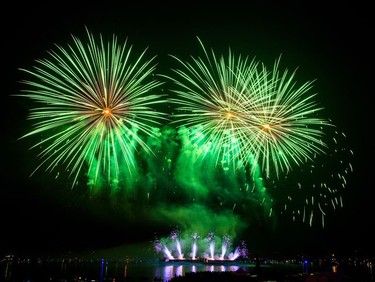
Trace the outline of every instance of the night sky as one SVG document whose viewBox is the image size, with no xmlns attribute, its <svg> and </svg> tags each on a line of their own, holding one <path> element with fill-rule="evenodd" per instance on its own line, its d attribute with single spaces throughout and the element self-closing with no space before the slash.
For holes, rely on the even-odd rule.
<svg viewBox="0 0 375 282">
<path fill-rule="evenodd" d="M 358 3 L 333 7 L 301 4 L 296 5 L 264 1 L 268 4 L 244 5 L 231 1 L 225 6 L 203 7 L 188 1 L 189 4 L 128 4 L 114 5 L 104 2 L 99 5 L 90 4 L 86 7 L 53 7 L 11 4 L 4 12 L 8 17 L 2 17 L 3 77 L 2 145 L 3 151 L 1 169 L 4 181 L 0 190 L 1 234 L 0 252 L 48 252 L 110 248 L 125 244 L 152 241 L 155 235 L 165 236 L 176 227 L 183 229 L 194 224 L 185 221 L 202 221 L 199 225 L 226 225 L 238 230 L 236 240 L 245 240 L 250 251 L 267 254 L 310 252 L 351 254 L 355 253 L 374 254 L 374 243 L 373 166 L 374 151 L 371 131 L 373 82 L 370 87 L 373 70 L 372 16 L 368 5 Z M 347 186 L 342 192 L 344 206 L 326 215 L 324 227 L 318 222 L 311 227 L 305 223 L 291 220 L 290 216 L 279 216 L 277 220 L 269 220 L 263 216 L 258 206 L 248 208 L 248 215 L 242 215 L 239 223 L 220 221 L 220 216 L 228 211 L 215 207 L 215 202 L 210 199 L 190 209 L 190 215 L 183 212 L 189 199 L 176 199 L 171 197 L 167 179 L 159 183 L 157 198 L 150 208 L 145 204 L 107 196 L 91 197 L 84 183 L 71 191 L 69 180 L 41 171 L 28 177 L 38 163 L 36 150 L 29 150 L 36 138 L 17 140 L 30 130 L 31 123 L 27 119 L 31 101 L 15 95 L 24 87 L 18 82 L 25 78 L 19 68 L 32 69 L 35 59 L 47 57 L 47 51 L 55 48 L 55 44 L 65 46 L 72 43 L 71 34 L 86 40 L 86 27 L 94 34 L 111 40 L 114 33 L 122 41 L 127 38 L 138 53 L 148 46 L 147 55 L 157 55 L 158 72 L 168 73 L 173 63 L 168 55 L 172 54 L 184 58 L 202 55 L 197 36 L 202 40 L 207 48 L 226 56 L 229 46 L 234 53 L 256 58 L 266 64 L 272 64 L 282 53 L 282 65 L 291 70 L 298 68 L 297 82 L 316 79 L 313 86 L 320 104 L 324 106 L 324 112 L 347 137 L 339 145 L 354 151 L 354 156 L 348 158 L 354 169 L 347 178 Z M 334 172 L 337 168 L 336 162 L 328 157 L 324 160 Z M 214 194 L 229 199 L 236 196 L 227 191 L 227 195 Z M 208 224 L 211 212 L 219 218 Z M 328 171 L 323 171 L 315 177 L 327 177 Z M 211 208 L 207 214 L 203 206 Z"/>
</svg>

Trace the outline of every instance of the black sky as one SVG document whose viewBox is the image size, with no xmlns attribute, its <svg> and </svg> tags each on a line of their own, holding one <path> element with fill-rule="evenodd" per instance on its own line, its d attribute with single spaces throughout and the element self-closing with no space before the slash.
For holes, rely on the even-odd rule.
<svg viewBox="0 0 375 282">
<path fill-rule="evenodd" d="M 350 176 L 348 188 L 344 194 L 344 208 L 329 216 L 325 229 L 288 224 L 271 231 L 265 227 L 251 230 L 260 233 L 251 237 L 259 250 L 274 252 L 301 248 L 301 250 L 328 249 L 343 253 L 357 251 L 374 254 L 374 243 L 373 167 L 374 153 L 372 137 L 373 63 L 373 37 L 371 8 L 367 4 L 359 3 L 328 7 L 311 2 L 311 4 L 281 4 L 276 1 L 261 1 L 257 4 L 241 4 L 231 1 L 219 7 L 204 7 L 192 2 L 180 3 L 171 4 L 112 4 L 104 2 L 99 5 L 50 7 L 36 4 L 11 4 L 2 12 L 8 16 L 2 18 L 3 82 L 2 141 L 3 155 L 1 164 L 4 182 L 0 189 L 0 206 L 2 236 L 0 252 L 21 251 L 83 249 L 110 247 L 125 243 L 151 240 L 157 225 L 138 223 L 128 224 L 106 203 L 89 201 L 84 192 L 71 195 L 62 184 L 52 182 L 53 177 L 48 176 L 48 186 L 41 176 L 33 178 L 27 177 L 33 168 L 35 155 L 28 150 L 29 142 L 16 140 L 28 130 L 27 114 L 29 107 L 28 101 L 10 96 L 20 91 L 22 75 L 18 68 L 32 68 L 35 59 L 43 58 L 55 44 L 64 45 L 71 42 L 71 34 L 86 39 L 85 27 L 95 34 L 101 33 L 109 39 L 114 34 L 123 39 L 128 38 L 140 51 L 147 47 L 150 54 L 157 54 L 160 69 L 168 71 L 169 67 L 168 53 L 187 58 L 199 52 L 197 36 L 209 47 L 220 53 L 226 54 L 229 46 L 234 53 L 255 56 L 266 63 L 272 63 L 281 53 L 283 62 L 291 69 L 298 67 L 301 79 L 316 79 L 315 87 L 325 107 L 337 126 L 347 133 L 347 144 L 356 153 L 353 161 L 354 173 Z M 248 242 L 250 248 L 254 242 Z"/>
</svg>

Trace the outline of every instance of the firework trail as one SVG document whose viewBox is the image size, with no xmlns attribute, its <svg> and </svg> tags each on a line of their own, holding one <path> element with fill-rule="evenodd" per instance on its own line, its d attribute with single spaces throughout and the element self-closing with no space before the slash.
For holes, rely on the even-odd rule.
<svg viewBox="0 0 375 282">
<path fill-rule="evenodd" d="M 164 102 L 162 95 L 155 93 L 155 89 L 163 83 L 150 78 L 155 70 L 154 58 L 145 59 L 146 48 L 139 56 L 133 56 L 132 46 L 128 46 L 127 40 L 120 45 L 115 35 L 111 42 L 105 43 L 101 35 L 99 41 L 86 29 L 89 43 L 85 44 L 78 38 L 73 36 L 73 44 L 66 47 L 57 46 L 57 51 L 49 51 L 49 59 L 37 60 L 33 70 L 20 69 L 33 78 L 22 81 L 27 87 L 19 95 L 33 100 L 37 105 L 31 111 L 29 119 L 33 121 L 33 129 L 21 138 L 37 135 L 43 137 L 31 147 L 40 149 L 39 157 L 41 162 L 33 173 L 44 165 L 47 171 L 52 171 L 63 165 L 70 175 L 74 175 L 72 187 L 77 183 L 79 174 L 83 171 L 89 176 L 89 186 L 97 186 L 104 181 L 115 187 L 128 176 L 123 172 L 128 170 L 128 175 L 136 171 L 135 151 L 139 147 L 149 153 L 153 153 L 141 135 L 157 137 L 154 128 L 166 115 L 151 108 L 156 104 Z"/>
</svg>

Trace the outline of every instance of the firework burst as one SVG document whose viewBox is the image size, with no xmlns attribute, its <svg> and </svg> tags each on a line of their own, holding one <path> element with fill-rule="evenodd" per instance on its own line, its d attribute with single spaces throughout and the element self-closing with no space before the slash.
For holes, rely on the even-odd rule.
<svg viewBox="0 0 375 282">
<path fill-rule="evenodd" d="M 128 45 L 127 38 L 123 44 L 119 44 L 116 36 L 106 44 L 100 34 L 100 40 L 96 40 L 92 34 L 86 29 L 89 43 L 85 44 L 78 38 L 73 36 L 73 44 L 65 48 L 57 45 L 57 51 L 49 51 L 49 59 L 36 60 L 37 64 L 33 70 L 20 69 L 33 78 L 21 82 L 27 86 L 18 96 L 28 97 L 39 105 L 33 108 L 28 118 L 33 121 L 33 129 L 21 138 L 28 137 L 33 135 L 42 136 L 40 141 L 31 148 L 41 148 L 39 155 L 41 162 L 33 173 L 45 165 L 47 171 L 52 171 L 62 164 L 70 175 L 74 175 L 73 187 L 76 182 L 79 174 L 84 170 L 90 177 L 91 184 L 96 185 L 99 178 L 104 177 L 109 183 L 117 185 L 124 170 L 121 166 L 125 165 L 130 173 L 135 166 L 134 152 L 140 147 L 148 153 L 152 153 L 151 149 L 142 139 L 142 134 L 155 137 L 156 132 L 153 127 L 159 125 L 159 120 L 165 118 L 163 113 L 159 112 L 152 108 L 155 104 L 164 102 L 161 95 L 155 93 L 155 89 L 163 83 L 151 78 L 156 66 L 153 62 L 155 58 L 145 59 L 146 48 L 138 57 L 133 56 L 132 47 Z"/>
<path fill-rule="evenodd" d="M 227 59 L 223 56 L 217 56 L 214 51 L 208 52 L 199 39 L 205 57 L 192 58 L 191 64 L 173 56 L 180 64 L 181 68 L 173 69 L 174 76 L 165 76 L 178 86 L 171 90 L 178 97 L 171 99 L 171 103 L 177 104 L 177 113 L 173 115 L 174 123 L 180 123 L 188 128 L 192 142 L 202 149 L 202 156 L 214 156 L 215 164 L 231 165 L 235 167 L 250 165 L 253 172 L 260 166 L 263 174 L 267 176 L 276 175 L 277 177 L 308 160 L 312 161 L 315 154 L 325 152 L 326 146 L 322 139 L 324 132 L 324 126 L 332 126 L 328 121 L 316 115 L 321 109 L 314 100 L 316 93 L 310 94 L 313 82 L 309 81 L 298 87 L 295 81 L 295 72 L 279 71 L 280 57 L 275 63 L 271 71 L 264 65 L 247 57 L 235 56 L 230 49 Z"/>
</svg>

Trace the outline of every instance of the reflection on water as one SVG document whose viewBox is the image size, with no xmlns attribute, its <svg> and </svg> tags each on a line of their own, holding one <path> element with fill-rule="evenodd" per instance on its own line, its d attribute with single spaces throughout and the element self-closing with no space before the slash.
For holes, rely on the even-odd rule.
<svg viewBox="0 0 375 282">
<path fill-rule="evenodd" d="M 161 265 L 154 267 L 154 278 L 161 278 L 162 281 L 167 281 L 171 279 L 176 276 L 183 276 L 189 272 L 197 272 L 201 271 L 210 272 L 218 272 L 233 271 L 237 271 L 241 267 L 238 265 L 212 265 L 200 263 L 199 262 L 195 263 L 191 262 L 184 263 L 178 262 L 180 263 L 169 263 Z M 244 270 L 248 270 L 251 266 L 250 264 L 248 265 L 244 264 L 241 266 Z"/>
<path fill-rule="evenodd" d="M 236 271 L 241 267 L 238 265 L 211 265 L 200 262 L 173 262 L 167 263 L 157 260 L 114 260 L 100 259 L 96 260 L 74 259 L 19 259 L 9 258 L 3 260 L 1 264 L 1 276 L 0 280 L 11 281 L 164 281 L 169 281 L 176 276 L 182 276 L 189 272 L 210 271 L 210 272 Z M 246 268 L 250 266 L 243 265 L 242 267 Z"/>
<path fill-rule="evenodd" d="M 43 259 L 15 258 L 11 256 L 7 256 L 1 260 L 0 269 L 0 281 L 89 281 L 91 282 L 98 281 L 102 282 L 107 281 L 152 281 L 165 282 L 169 281 L 174 277 L 183 276 L 187 273 L 206 272 L 235 272 L 253 274 L 256 270 L 256 265 L 250 262 L 246 263 L 231 262 L 231 264 L 221 264 L 217 263 L 213 264 L 196 261 L 161 262 L 157 259 L 140 260 L 142 259 L 132 260 L 128 259 L 120 260 L 96 259 L 87 259 L 71 258 L 57 259 L 51 258 Z M 307 266 L 303 263 L 270 263 L 262 264 L 261 271 L 272 271 L 272 269 L 282 269 L 285 273 L 292 274 L 325 272 L 331 272 L 331 273 L 343 271 L 351 277 L 365 277 L 366 281 L 374 281 L 373 268 L 373 262 L 367 261 L 367 262 L 349 266 L 344 264 L 324 269 L 321 265 L 311 263 Z"/>
</svg>

